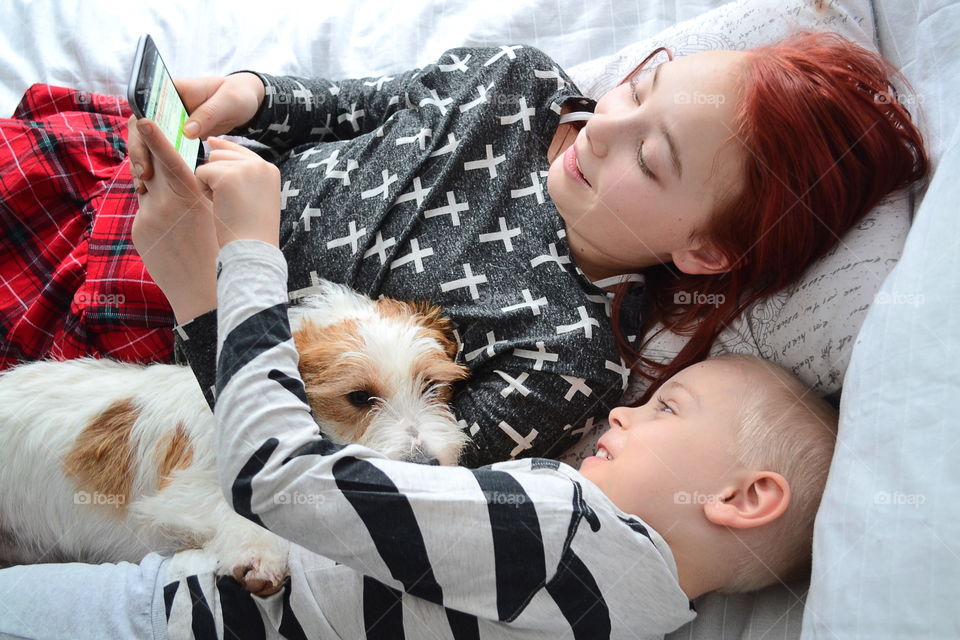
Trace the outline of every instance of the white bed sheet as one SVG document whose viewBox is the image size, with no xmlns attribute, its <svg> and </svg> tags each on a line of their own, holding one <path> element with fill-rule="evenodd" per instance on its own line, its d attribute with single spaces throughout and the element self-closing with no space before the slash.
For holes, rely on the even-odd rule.
<svg viewBox="0 0 960 640">
<path fill-rule="evenodd" d="M 606 0 L 465 0 L 424 1 L 371 0 L 338 2 L 221 0 L 174 0 L 125 3 L 109 0 L 4 0 L 0 5 L 0 114 L 10 115 L 24 90 L 32 83 L 42 82 L 123 96 L 138 37 L 144 31 L 152 34 L 174 76 L 216 75 L 244 68 L 334 78 L 361 77 L 395 72 L 427 64 L 449 47 L 525 43 L 544 50 L 565 67 L 615 52 L 634 40 L 723 4 L 722 0 L 650 2 Z"/>
</svg>

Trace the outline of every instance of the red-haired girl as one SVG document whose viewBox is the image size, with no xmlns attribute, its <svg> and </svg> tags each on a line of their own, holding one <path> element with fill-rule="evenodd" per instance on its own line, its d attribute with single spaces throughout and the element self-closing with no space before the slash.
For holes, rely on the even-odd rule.
<svg viewBox="0 0 960 640">
<path fill-rule="evenodd" d="M 753 301 L 789 285 L 884 195 L 926 175 L 927 162 L 920 134 L 892 93 L 894 72 L 881 58 L 834 35 L 801 34 L 775 45 L 745 52 L 709 51 L 648 68 L 644 64 L 596 103 L 583 97 L 547 56 L 526 46 L 451 50 L 423 69 L 386 77 L 336 82 L 248 73 L 178 82 L 192 117 L 184 131 L 199 138 L 231 132 L 258 140 L 280 172 L 280 189 L 272 196 L 281 213 L 279 243 L 289 266 L 291 296 L 307 294 L 316 276 L 338 281 L 371 295 L 432 300 L 453 319 L 471 379 L 456 391 L 451 405 L 475 443 L 460 462 L 475 466 L 514 457 L 557 455 L 616 402 L 627 381 L 628 365 L 642 364 L 642 346 L 626 339 L 658 321 L 693 338 L 672 362 L 647 374 L 659 382 L 703 356 L 722 327 Z M 96 96 L 35 85 L 3 128 L 8 156 L 2 160 L 0 367 L 26 359 L 94 354 L 136 361 L 170 360 L 176 339 L 204 390 L 214 385 L 216 247 L 207 242 L 212 207 L 202 188 L 150 122 L 131 123 L 127 163 L 123 108 Z M 681 304 L 677 292 L 709 293 L 710 304 Z M 201 283 L 208 296 L 181 298 L 185 282 Z M 612 306 L 608 291 L 621 286 Z"/>
</svg>

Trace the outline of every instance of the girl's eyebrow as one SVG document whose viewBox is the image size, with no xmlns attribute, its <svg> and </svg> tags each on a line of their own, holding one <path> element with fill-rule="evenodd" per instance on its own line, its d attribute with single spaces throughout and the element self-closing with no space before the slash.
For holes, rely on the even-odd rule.
<svg viewBox="0 0 960 640">
<path fill-rule="evenodd" d="M 674 139 L 665 125 L 661 123 L 660 131 L 666 140 L 670 151 L 673 165 L 678 178 L 682 178 L 682 167 Z M 651 94 L 655 90 L 661 69 L 668 63 L 663 63 L 658 65 L 654 72 L 651 89 Z"/>
</svg>

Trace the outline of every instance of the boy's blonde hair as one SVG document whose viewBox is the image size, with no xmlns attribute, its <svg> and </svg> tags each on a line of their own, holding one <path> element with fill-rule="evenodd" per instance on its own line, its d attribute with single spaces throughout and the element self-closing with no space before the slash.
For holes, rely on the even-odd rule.
<svg viewBox="0 0 960 640">
<path fill-rule="evenodd" d="M 790 501 L 784 513 L 770 524 L 752 529 L 734 531 L 744 544 L 743 553 L 739 556 L 732 580 L 719 591 L 727 593 L 753 591 L 779 581 L 786 581 L 803 575 L 810 567 L 814 521 L 821 500 L 835 444 L 838 420 L 837 411 L 790 372 L 776 364 L 750 356 L 730 354 L 718 357 L 750 369 L 746 374 L 756 381 L 742 399 L 739 415 L 740 426 L 733 451 L 740 463 L 750 470 L 777 472 L 785 478 L 790 488 Z"/>
</svg>

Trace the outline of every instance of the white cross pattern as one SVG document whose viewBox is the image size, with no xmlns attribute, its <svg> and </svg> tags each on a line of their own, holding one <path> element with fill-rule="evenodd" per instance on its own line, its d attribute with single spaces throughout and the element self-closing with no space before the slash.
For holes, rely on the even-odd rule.
<svg viewBox="0 0 960 640">
<path fill-rule="evenodd" d="M 396 146 L 418 142 L 421 151 L 426 149 L 426 138 L 432 136 L 432 129 L 428 128 L 421 128 L 418 134 L 407 137 L 398 137 L 395 142 Z"/>
<path fill-rule="evenodd" d="M 556 330 L 557 334 L 567 333 L 581 329 L 583 329 L 586 339 L 592 339 L 592 327 L 595 326 L 599 328 L 600 324 L 597 320 L 589 316 L 584 305 L 580 305 L 577 309 L 580 317 L 580 321 L 569 325 L 560 325 L 556 326 Z"/>
<path fill-rule="evenodd" d="M 332 114 L 327 113 L 326 118 L 325 125 L 321 127 L 314 127 L 309 131 L 310 135 L 317 135 L 321 136 L 329 134 L 332 135 L 333 131 L 331 123 Z"/>
<path fill-rule="evenodd" d="M 286 180 L 284 184 L 282 189 L 280 193 L 281 201 L 281 210 L 285 210 L 287 206 L 287 199 L 290 197 L 295 197 L 300 193 L 300 189 L 290 189 L 290 180 Z"/>
<path fill-rule="evenodd" d="M 379 256 L 381 265 L 385 264 L 386 260 L 386 250 L 396 244 L 395 238 L 383 239 L 381 231 L 377 231 L 375 244 L 363 254 L 363 258 L 365 259 L 375 254 Z"/>
<path fill-rule="evenodd" d="M 458 213 L 469 210 L 469 202 L 465 201 L 461 203 L 456 202 L 456 198 L 453 191 L 446 191 L 447 205 L 424 211 L 424 217 L 428 219 L 434 217 L 445 215 L 450 215 L 453 226 L 460 226 L 460 218 Z"/>
<path fill-rule="evenodd" d="M 506 126 L 522 120 L 524 131 L 530 131 L 530 117 L 534 116 L 536 111 L 534 107 L 527 107 L 525 97 L 520 96 L 519 101 L 520 110 L 518 113 L 506 116 L 500 116 L 500 122 L 501 126 Z"/>
<path fill-rule="evenodd" d="M 509 374 L 495 369 L 494 372 L 501 376 L 509 385 L 500 391 L 501 396 L 505 398 L 509 396 L 514 391 L 518 391 L 524 397 L 528 395 L 532 391 L 522 384 L 529 377 L 529 373 L 523 372 L 516 378 L 511 377 Z"/>
<path fill-rule="evenodd" d="M 446 115 L 447 111 L 446 107 L 453 102 L 452 98 L 440 98 L 435 89 L 430 89 L 431 97 L 425 98 L 419 102 L 418 106 L 422 107 L 426 105 L 432 105 L 437 107 L 440 109 L 441 115 Z"/>
<path fill-rule="evenodd" d="M 525 308 L 529 308 L 532 312 L 534 316 L 539 316 L 540 312 L 539 307 L 543 306 L 544 307 L 548 306 L 547 299 L 544 297 L 534 300 L 530 292 L 530 290 L 525 288 L 521 291 L 524 302 L 501 308 L 501 311 L 506 312 Z"/>
<path fill-rule="evenodd" d="M 399 195 L 395 200 L 393 204 L 398 204 L 409 201 L 415 200 L 418 207 L 429 193 L 429 188 L 423 188 L 421 183 L 420 176 L 413 178 L 413 190 L 404 194 Z"/>
<path fill-rule="evenodd" d="M 312 105 L 314 97 L 311 91 L 308 89 L 298 81 L 294 81 L 299 88 L 292 91 L 292 93 L 294 98 L 300 100 L 306 107 L 306 111 L 312 111 Z"/>
<path fill-rule="evenodd" d="M 288 299 L 293 300 L 315 293 L 319 287 L 320 288 L 327 285 L 322 285 L 319 277 L 316 271 L 310 271 L 309 275 L 311 283 L 311 285 L 299 290 L 292 291 L 288 293 Z"/>
<path fill-rule="evenodd" d="M 422 259 L 433 255 L 434 251 L 430 247 L 420 250 L 418 238 L 414 238 L 409 241 L 411 253 L 392 261 L 390 265 L 391 270 L 395 269 L 408 263 L 413 262 L 415 266 L 415 273 L 422 273 L 424 270 Z"/>
<path fill-rule="evenodd" d="M 471 436 L 475 436 L 479 430 L 479 426 L 477 422 L 472 423 L 468 426 L 467 421 L 461 418 L 458 422 L 462 429 L 466 430 L 468 429 Z"/>
<path fill-rule="evenodd" d="M 292 128 L 288 125 L 289 119 L 289 115 L 288 113 L 282 123 L 271 123 L 267 128 L 268 131 L 275 131 L 280 134 L 288 132 Z"/>
<path fill-rule="evenodd" d="M 389 190 L 389 186 L 393 183 L 397 181 L 398 177 L 396 174 L 390 174 L 388 170 L 384 169 L 382 172 L 383 183 L 379 186 L 372 189 L 366 190 L 361 192 L 361 199 L 367 199 L 381 194 L 384 200 L 388 199 Z"/>
<path fill-rule="evenodd" d="M 495 353 L 494 347 L 499 343 L 496 339 L 494 332 L 490 331 L 485 334 L 488 344 L 485 346 L 465 354 L 466 361 L 470 361 L 478 357 L 481 353 L 486 352 L 489 357 L 493 357 Z"/>
<path fill-rule="evenodd" d="M 469 68 L 467 64 L 473 54 L 467 54 L 466 57 L 461 60 L 457 55 L 450 53 L 450 56 L 453 61 L 453 64 L 437 64 L 441 72 L 447 73 L 455 71 L 467 72 Z"/>
<path fill-rule="evenodd" d="M 332 240 L 326 243 L 326 248 L 330 249 L 347 245 L 351 245 L 351 255 L 356 253 L 358 249 L 358 240 L 364 236 L 367 232 L 366 228 L 357 229 L 355 221 L 350 220 L 348 227 L 350 233 L 346 236 Z"/>
<path fill-rule="evenodd" d="M 394 80 L 394 77 L 387 76 L 383 76 L 374 81 L 366 81 L 363 83 L 367 86 L 376 87 L 377 92 L 378 91 L 382 90 L 384 83 Z"/>
<path fill-rule="evenodd" d="M 474 275 L 469 262 L 462 265 L 466 277 L 442 283 L 441 284 L 441 291 L 445 292 L 463 288 L 468 288 L 472 299 L 476 300 L 480 297 L 477 285 L 482 284 L 487 282 L 487 277 L 483 274 Z"/>
<path fill-rule="evenodd" d="M 459 146 L 459 142 L 453 133 L 448 133 L 448 143 L 430 154 L 429 157 L 435 157 L 453 152 Z"/>
<path fill-rule="evenodd" d="M 483 233 L 479 235 L 479 241 L 482 243 L 486 242 L 503 241 L 506 252 L 513 252 L 512 238 L 520 235 L 521 231 L 519 227 L 507 230 L 505 218 L 499 216 L 499 222 L 500 232 Z"/>
<path fill-rule="evenodd" d="M 510 46 L 502 45 L 500 47 L 500 52 L 495 55 L 485 62 L 483 66 L 488 66 L 505 55 L 511 60 L 516 58 L 514 51 L 524 48 L 520 45 Z"/>
<path fill-rule="evenodd" d="M 537 429 L 532 429 L 526 437 L 522 436 L 505 421 L 501 421 L 498 426 L 501 430 L 509 436 L 512 440 L 519 445 L 510 452 L 510 457 L 513 458 L 518 454 L 524 450 L 532 448 L 531 442 L 537 437 L 538 433 Z"/>
<path fill-rule="evenodd" d="M 307 159 L 313 155 L 318 155 L 324 152 L 322 147 L 310 147 L 298 156 L 298 161 L 302 162 Z"/>
<path fill-rule="evenodd" d="M 585 295 L 586 299 L 594 303 L 603 305 L 606 317 L 611 317 L 613 293 L 609 293 L 604 295 Z"/>
<path fill-rule="evenodd" d="M 351 104 L 351 111 L 340 114 L 337 119 L 338 123 L 341 123 L 345 121 L 349 121 L 354 132 L 359 132 L 359 127 L 357 120 L 365 115 L 364 109 L 357 110 L 355 102 Z"/>
<path fill-rule="evenodd" d="M 564 397 L 565 401 L 570 401 L 578 392 L 588 397 L 592 394 L 592 390 L 586 383 L 586 379 L 573 376 L 559 375 L 571 385 Z"/>
<path fill-rule="evenodd" d="M 311 231 L 311 218 L 316 217 L 320 217 L 322 213 L 322 208 L 313 208 L 306 205 L 301 215 L 304 225 L 304 231 Z"/>
<path fill-rule="evenodd" d="M 630 369 L 626 367 L 621 358 L 619 365 L 606 359 L 604 364 L 606 369 L 613 371 L 621 375 L 622 380 L 621 385 L 622 390 L 627 388 L 630 373 Z"/>
<path fill-rule="evenodd" d="M 531 359 L 535 361 L 533 369 L 537 371 L 541 371 L 545 361 L 558 362 L 558 354 L 546 351 L 544 341 L 536 341 L 537 351 L 516 348 L 512 351 L 514 355 L 521 358 Z"/>
<path fill-rule="evenodd" d="M 489 84 L 488 86 L 480 85 L 477 86 L 479 97 L 467 103 L 462 104 L 458 107 L 461 113 L 463 113 L 483 103 L 488 102 L 486 97 L 487 91 L 493 87 L 494 83 Z"/>
<path fill-rule="evenodd" d="M 340 150 L 336 148 L 332 153 L 322 160 L 308 164 L 306 168 L 315 168 L 321 166 L 325 166 L 325 171 L 328 170 L 338 162 Z M 309 152 L 319 153 L 313 149 L 304 152 L 303 156 L 307 156 Z M 301 161 L 306 157 L 301 157 L 300 160 Z"/>
<path fill-rule="evenodd" d="M 511 189 L 510 193 L 511 199 L 517 199 L 535 194 L 538 204 L 544 204 L 544 198 L 542 185 L 536 172 L 531 172 L 529 175 L 531 179 L 531 185 L 532 186 L 520 189 Z"/>
<path fill-rule="evenodd" d="M 594 424 L 594 418 L 590 416 L 586 421 L 582 427 L 571 432 L 571 435 L 581 435 L 589 431 L 593 428 Z M 573 425 L 567 425 L 566 430 Z"/>
<path fill-rule="evenodd" d="M 558 255 L 555 243 L 549 243 L 548 247 L 549 255 L 544 255 L 538 256 L 531 260 L 530 263 L 532 267 L 536 267 L 542 264 L 550 262 L 554 262 L 562 267 L 563 264 L 570 263 L 570 259 L 569 256 L 560 256 Z"/>
<path fill-rule="evenodd" d="M 351 184 L 349 173 L 350 171 L 358 169 L 359 166 L 357 161 L 350 157 L 347 161 L 346 169 L 342 171 L 333 169 L 336 163 L 328 167 L 325 172 L 325 178 L 341 179 L 343 185 L 346 186 Z"/>
<path fill-rule="evenodd" d="M 489 144 L 485 146 L 486 158 L 481 160 L 469 161 L 464 163 L 464 170 L 488 169 L 490 178 L 498 177 L 496 165 L 505 161 L 505 155 L 493 156 L 493 147 Z"/>
<path fill-rule="evenodd" d="M 557 87 L 556 87 L 558 91 L 564 88 L 565 82 L 561 76 L 557 67 L 553 67 L 551 70 L 543 70 L 535 69 L 534 72 L 535 77 L 542 79 L 556 79 Z"/>
<path fill-rule="evenodd" d="M 332 97 L 333 96 L 337 96 L 340 92 L 340 88 L 336 85 L 335 84 L 331 84 L 331 86 L 327 88 Z"/>
</svg>

